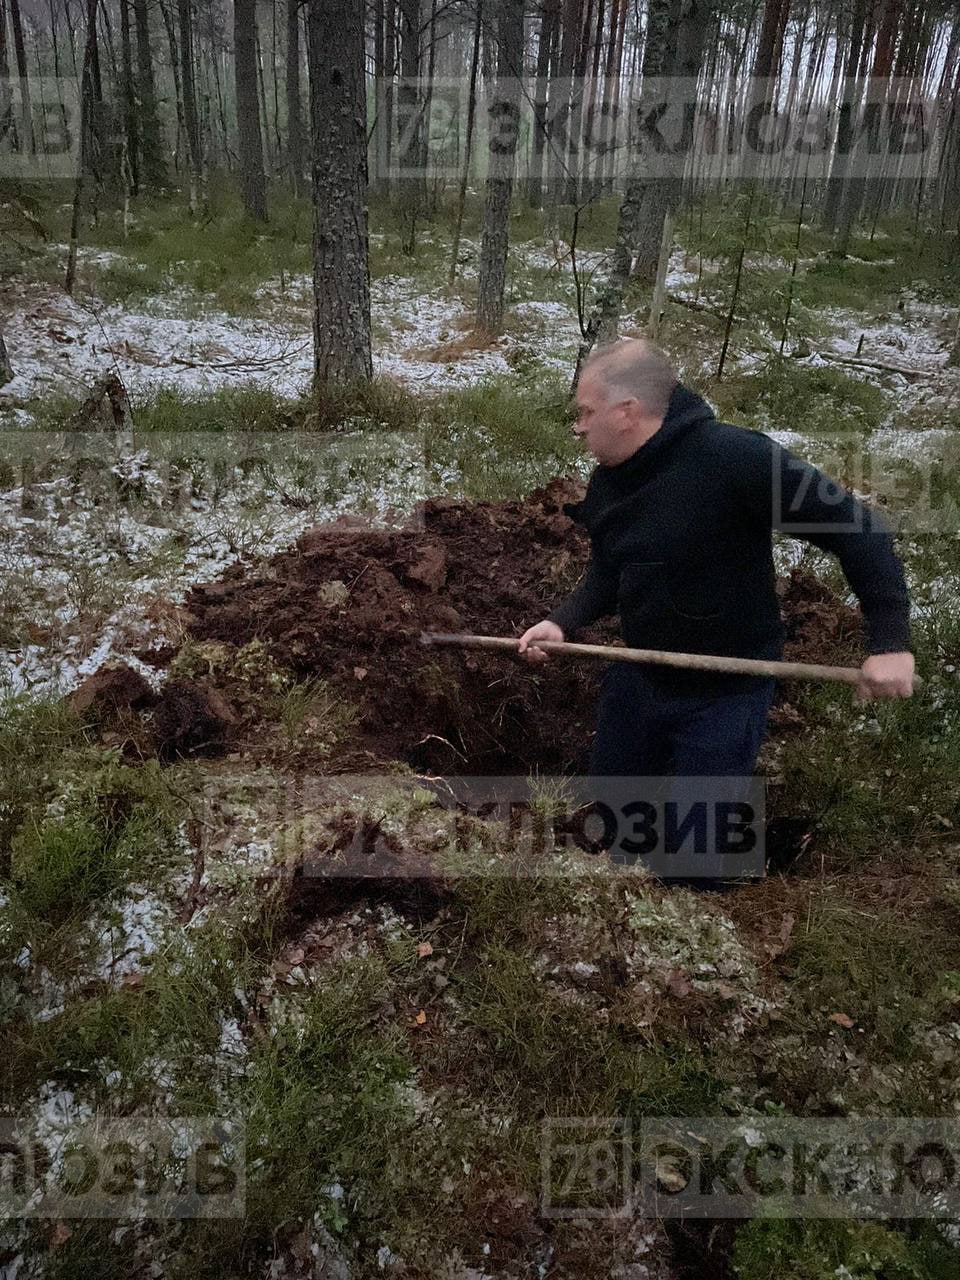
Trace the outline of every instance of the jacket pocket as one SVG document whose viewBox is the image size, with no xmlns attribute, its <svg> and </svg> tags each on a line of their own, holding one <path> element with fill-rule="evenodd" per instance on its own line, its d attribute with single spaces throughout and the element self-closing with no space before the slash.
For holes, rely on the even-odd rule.
<svg viewBox="0 0 960 1280">
<path fill-rule="evenodd" d="M 688 562 L 671 567 L 667 572 L 668 581 L 667 590 L 669 607 L 679 618 L 696 622 L 717 620 L 726 616 L 731 610 L 731 592 L 728 578 L 714 565 L 702 562 L 696 563 Z"/>
</svg>

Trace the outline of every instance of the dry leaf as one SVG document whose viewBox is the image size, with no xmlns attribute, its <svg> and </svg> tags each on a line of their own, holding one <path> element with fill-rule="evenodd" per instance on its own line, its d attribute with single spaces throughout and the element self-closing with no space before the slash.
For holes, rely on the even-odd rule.
<svg viewBox="0 0 960 1280">
<path fill-rule="evenodd" d="M 287 962 L 292 966 L 297 966 L 303 961 L 305 953 L 303 949 L 299 947 L 295 947 L 288 952 L 286 958 Z"/>
<path fill-rule="evenodd" d="M 690 995 L 694 989 L 683 973 L 679 970 L 671 970 L 668 974 L 666 980 L 666 986 L 668 991 L 673 995 L 679 997 L 684 997 Z"/>
<path fill-rule="evenodd" d="M 840 1012 L 836 1012 L 828 1016 L 830 1020 L 838 1025 L 845 1028 L 852 1028 L 855 1024 L 855 1020 L 849 1017 L 846 1013 Z"/>
<path fill-rule="evenodd" d="M 427 1016 L 424 1010 L 421 1008 L 415 1017 L 414 1022 L 415 1025 L 422 1025 L 426 1022 Z"/>
<path fill-rule="evenodd" d="M 783 918 L 775 941 L 770 941 L 765 944 L 765 949 L 771 958 L 776 958 L 784 952 L 789 945 L 795 921 L 795 916 L 789 912 Z"/>
<path fill-rule="evenodd" d="M 55 1250 L 64 1244 L 72 1236 L 72 1230 L 68 1223 L 62 1221 L 58 1221 L 55 1226 L 51 1235 L 49 1244 L 50 1251 Z"/>
<path fill-rule="evenodd" d="M 132 972 L 122 977 L 122 985 L 131 988 L 137 988 L 143 985 L 144 980 L 144 976 L 142 972 Z"/>
<path fill-rule="evenodd" d="M 418 958 L 425 958 L 433 953 L 433 949 L 432 944 L 428 941 L 419 943 L 417 949 Z"/>
<path fill-rule="evenodd" d="M 362 681 L 365 677 L 367 673 L 367 668 L 360 666 L 358 666 L 353 668 L 353 673 L 356 679 Z"/>
</svg>

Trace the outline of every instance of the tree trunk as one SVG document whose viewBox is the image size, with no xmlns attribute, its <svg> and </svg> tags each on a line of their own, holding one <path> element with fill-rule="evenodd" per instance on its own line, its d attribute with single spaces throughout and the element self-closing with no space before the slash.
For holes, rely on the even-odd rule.
<svg viewBox="0 0 960 1280">
<path fill-rule="evenodd" d="M 389 139 L 387 132 L 386 90 L 387 80 L 384 0 L 375 0 L 373 17 L 374 23 L 374 106 L 375 110 L 373 154 L 375 168 L 371 184 L 381 198 L 389 193 Z"/>
<path fill-rule="evenodd" d="M 21 95 L 21 146 L 24 154 L 33 154 L 35 150 L 33 130 L 31 95 L 27 66 L 19 0 L 9 0 L 11 22 L 18 77 Z"/>
<path fill-rule="evenodd" d="M 420 73 L 420 0 L 399 0 L 401 35 L 400 47 L 401 67 L 401 81 L 397 98 L 400 135 L 398 154 L 400 193 L 400 205 L 404 227 L 403 251 L 411 256 L 415 253 L 417 224 L 425 196 L 424 145 L 421 95 L 418 90 Z"/>
<path fill-rule="evenodd" d="M 14 375 L 10 362 L 4 340 L 2 328 L 0 328 L 0 388 L 13 379 Z"/>
<path fill-rule="evenodd" d="M 182 86 L 180 74 L 180 58 L 179 47 L 172 15 L 165 0 L 159 0 L 159 6 L 167 35 L 175 92 L 177 125 L 174 164 L 175 171 L 179 172 L 186 167 L 183 156 L 184 143 L 186 132 Z"/>
<path fill-rule="evenodd" d="M 497 31 L 498 36 L 497 81 L 495 97 L 490 106 L 490 144 L 478 282 L 477 324 L 479 329 L 498 334 L 502 329 L 508 245 L 508 221 L 513 185 L 520 110 L 520 81 L 523 53 L 523 0 L 499 0 Z"/>
<path fill-rule="evenodd" d="M 288 169 L 292 188 L 295 195 L 300 195 L 303 190 L 304 163 L 303 144 L 303 122 L 301 100 L 299 22 L 299 0 L 286 0 L 287 45 L 286 50 L 286 88 Z"/>
<path fill-rule="evenodd" d="M 547 158 L 548 184 L 548 201 L 555 206 L 561 204 L 569 192 L 571 129 L 571 97 L 573 73 L 577 49 L 577 39 L 581 18 L 582 0 L 562 0 L 557 63 L 550 87 L 549 117 L 550 121 L 550 145 Z"/>
<path fill-rule="evenodd" d="M 386 173 L 380 193 L 385 197 L 389 197 L 392 187 L 390 168 L 394 153 L 395 80 L 397 69 L 397 15 L 396 0 L 386 0 L 384 42 L 384 61 L 386 77 L 383 94 L 383 105 L 385 114 L 384 127 L 384 141 L 386 165 Z"/>
<path fill-rule="evenodd" d="M 240 182 L 243 205 L 249 217 L 262 222 L 267 219 L 266 194 L 260 112 L 257 77 L 256 0 L 234 0 L 234 46 L 236 98 L 240 163 Z"/>
<path fill-rule="evenodd" d="M 190 211 L 192 216 L 196 215 L 204 198 L 203 191 L 203 168 L 201 138 L 195 86 L 192 15 L 192 0 L 178 0 L 180 74 L 185 128 L 189 161 L 190 183 Z"/>
<path fill-rule="evenodd" d="M 528 186 L 528 202 L 532 208 L 541 208 L 543 203 L 543 175 L 544 151 L 548 136 L 547 116 L 549 71 L 555 42 L 558 20 L 559 0 L 547 0 L 544 6 L 539 37 L 534 102 L 534 135 L 532 141 L 532 170 Z"/>
<path fill-rule="evenodd" d="M 122 84 L 124 128 L 132 194 L 136 195 L 139 191 L 140 175 L 140 148 L 138 115 L 133 75 L 133 65 L 130 18 L 130 8 L 131 0 L 119 0 L 120 6 L 121 32 Z"/>
<path fill-rule="evenodd" d="M 0 0 L 0 142 L 4 142 L 9 134 L 11 135 L 7 145 L 15 144 L 16 132 L 12 109 L 12 94 L 9 87 L 9 63 L 7 47 L 7 31 L 6 0 Z"/>
<path fill-rule="evenodd" d="M 652 72 L 647 70 L 645 58 L 644 75 L 677 76 L 680 92 L 685 92 L 685 84 L 699 76 L 703 56 L 705 36 L 710 15 L 710 0 L 682 0 L 678 14 L 671 5 L 670 25 L 664 32 L 664 47 L 659 57 L 660 69 Z M 682 189 L 682 161 L 679 157 L 673 162 L 679 171 L 648 181 L 645 186 L 641 205 L 634 271 L 636 278 L 645 284 L 652 285 L 655 281 L 663 226 L 669 213 L 677 213 Z"/>
<path fill-rule="evenodd" d="M 316 382 L 369 379 L 372 375 L 367 206 L 367 159 L 364 31 L 362 7 L 349 0 L 308 0 L 308 45 L 314 221 L 313 246 L 314 310 L 314 369 Z"/>
<path fill-rule="evenodd" d="M 94 104 L 94 84 L 93 69 L 95 60 L 97 37 L 96 24 L 97 0 L 87 0 L 86 35 L 82 74 L 79 129 L 79 154 L 72 209 L 71 228 L 65 284 L 65 291 L 71 296 L 74 288 L 81 211 L 85 179 L 88 166 L 93 132 L 92 119 Z"/>
<path fill-rule="evenodd" d="M 847 179 L 848 151 L 853 134 L 855 106 L 853 100 L 856 72 L 860 62 L 867 11 L 867 0 L 854 0 L 853 17 L 850 31 L 844 82 L 842 86 L 843 97 L 838 120 L 836 140 L 830 175 L 827 184 L 822 220 L 822 228 L 831 233 L 836 230 Z"/>
<path fill-rule="evenodd" d="M 476 104 L 476 95 L 483 17 L 482 0 L 476 0 L 477 5 L 468 95 L 468 106 L 465 141 L 452 252 L 447 285 L 452 286 L 455 282 L 458 263 L 458 258 L 472 150 Z"/>
<path fill-rule="evenodd" d="M 882 6 L 878 28 L 871 77 L 875 83 L 887 79 L 891 74 L 897 34 L 905 0 L 878 0 L 878 5 Z M 846 183 L 839 214 L 836 234 L 835 251 L 841 258 L 846 255 L 853 228 L 858 220 L 867 186 L 867 178 L 864 172 L 865 159 L 862 154 L 856 162 L 860 172 Z"/>
<path fill-rule="evenodd" d="M 147 0 L 133 0 L 137 52 L 137 66 L 139 85 L 139 109 L 143 179 L 145 185 L 152 190 L 164 185 L 167 179 L 162 142 L 162 134 L 157 109 L 156 90 L 150 39 Z"/>
</svg>

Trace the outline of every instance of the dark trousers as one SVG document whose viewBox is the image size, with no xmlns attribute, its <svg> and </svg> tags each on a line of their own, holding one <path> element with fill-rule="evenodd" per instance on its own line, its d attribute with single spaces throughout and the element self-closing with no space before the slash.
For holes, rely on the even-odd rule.
<svg viewBox="0 0 960 1280">
<path fill-rule="evenodd" d="M 597 730 L 590 757 L 590 772 L 593 776 L 686 777 L 752 775 L 766 729 L 767 715 L 776 689 L 775 679 L 734 677 L 747 687 L 741 692 L 706 695 L 676 692 L 641 665 L 620 662 L 611 664 L 604 675 L 597 716 Z"/>
</svg>

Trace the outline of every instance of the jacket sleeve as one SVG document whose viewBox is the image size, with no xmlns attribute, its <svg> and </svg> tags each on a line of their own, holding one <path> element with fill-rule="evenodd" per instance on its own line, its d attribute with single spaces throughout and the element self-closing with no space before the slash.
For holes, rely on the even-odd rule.
<svg viewBox="0 0 960 1280">
<path fill-rule="evenodd" d="M 546 618 L 561 628 L 566 638 L 601 617 L 614 613 L 617 608 L 618 578 L 601 570 L 595 557 L 591 556 L 584 574 L 573 593 Z"/>
<path fill-rule="evenodd" d="M 758 464 L 748 469 L 751 499 L 776 530 L 800 538 L 837 557 L 851 589 L 858 598 L 866 625 L 866 649 L 872 654 L 910 650 L 911 643 L 909 598 L 902 565 L 896 553 L 892 533 L 882 515 L 856 498 L 840 484 L 761 433 L 755 433 L 764 443 L 759 452 Z"/>
</svg>

